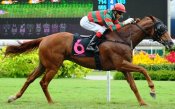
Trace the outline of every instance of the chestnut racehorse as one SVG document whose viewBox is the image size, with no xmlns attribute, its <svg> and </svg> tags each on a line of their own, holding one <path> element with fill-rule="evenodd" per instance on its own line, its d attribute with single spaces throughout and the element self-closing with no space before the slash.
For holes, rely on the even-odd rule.
<svg viewBox="0 0 175 109">
<path fill-rule="evenodd" d="M 132 51 L 143 39 L 147 38 L 151 38 L 157 41 L 165 46 L 166 48 L 171 49 L 173 45 L 173 42 L 169 34 L 168 34 L 166 26 L 158 19 L 152 16 L 147 16 L 149 17 L 145 17 L 139 21 L 121 28 L 119 31 L 108 32 L 106 35 L 106 40 L 99 45 L 99 54 L 100 60 L 102 64 L 102 70 L 116 70 L 120 71 L 125 75 L 126 79 L 135 95 L 140 105 L 147 105 L 141 97 L 139 93 L 133 78 L 131 72 L 138 72 L 143 74 L 147 81 L 150 88 L 150 93 L 153 98 L 156 95 L 154 85 L 152 81 L 145 68 L 132 64 Z M 40 61 L 38 66 L 29 76 L 20 91 L 14 96 L 9 97 L 8 102 L 11 102 L 21 97 L 27 88 L 33 81 L 44 73 L 44 75 L 40 82 L 40 84 L 47 99 L 48 103 L 52 103 L 53 102 L 48 90 L 48 86 L 50 82 L 53 78 L 62 64 L 64 60 L 69 60 L 74 62 L 82 66 L 93 69 L 97 69 L 95 62 L 94 57 L 79 57 L 71 54 L 72 48 L 73 38 L 73 34 L 66 32 L 61 32 L 59 33 L 53 34 L 46 37 L 39 38 L 28 42 L 23 43 L 18 46 L 8 46 L 5 53 L 6 55 L 13 54 L 18 54 L 38 48 L 39 50 L 39 59 Z"/>
</svg>

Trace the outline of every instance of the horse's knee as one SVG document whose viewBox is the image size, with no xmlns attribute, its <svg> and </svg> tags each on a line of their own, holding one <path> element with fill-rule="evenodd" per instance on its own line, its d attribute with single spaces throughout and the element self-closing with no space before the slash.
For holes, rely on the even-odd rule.
<svg viewBox="0 0 175 109">
<path fill-rule="evenodd" d="M 43 89 L 46 89 L 47 88 L 47 84 L 43 81 L 40 81 L 40 84 Z"/>
<path fill-rule="evenodd" d="M 140 68 L 138 70 L 143 73 L 146 72 L 146 69 L 142 67 L 138 67 Z"/>
<path fill-rule="evenodd" d="M 45 81 L 40 81 L 40 85 L 43 86 L 44 82 Z"/>
<path fill-rule="evenodd" d="M 36 78 L 31 78 L 27 79 L 28 80 L 24 83 L 28 84 L 32 83 L 35 79 Z"/>
<path fill-rule="evenodd" d="M 145 77 L 149 76 L 146 69 L 142 67 L 141 67 L 137 70 L 145 76 Z"/>
</svg>

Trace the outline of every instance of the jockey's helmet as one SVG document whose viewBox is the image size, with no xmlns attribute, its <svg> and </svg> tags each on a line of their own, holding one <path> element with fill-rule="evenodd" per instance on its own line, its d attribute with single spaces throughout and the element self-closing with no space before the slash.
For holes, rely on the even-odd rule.
<svg viewBox="0 0 175 109">
<path fill-rule="evenodd" d="M 118 4 L 115 4 L 112 10 L 114 11 L 118 11 L 124 13 L 126 13 L 126 10 L 124 5 L 120 3 L 116 3 Z"/>
</svg>

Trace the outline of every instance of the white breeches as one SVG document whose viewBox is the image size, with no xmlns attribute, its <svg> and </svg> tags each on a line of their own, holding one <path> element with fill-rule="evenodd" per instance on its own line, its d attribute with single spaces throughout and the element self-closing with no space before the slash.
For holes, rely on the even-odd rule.
<svg viewBox="0 0 175 109">
<path fill-rule="evenodd" d="M 91 22 L 89 21 L 87 16 L 84 16 L 80 21 L 80 23 L 81 27 L 82 27 L 87 30 L 97 32 L 95 33 L 100 32 L 102 35 L 106 29 L 106 27 L 104 26 L 102 26 L 93 22 Z"/>
</svg>

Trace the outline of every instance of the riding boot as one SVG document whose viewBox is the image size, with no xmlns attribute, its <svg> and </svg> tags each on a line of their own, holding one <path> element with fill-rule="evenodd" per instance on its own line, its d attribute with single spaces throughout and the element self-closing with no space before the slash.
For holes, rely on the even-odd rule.
<svg viewBox="0 0 175 109">
<path fill-rule="evenodd" d="M 90 41 L 86 49 L 90 51 L 94 51 L 98 50 L 98 48 L 96 44 L 97 44 L 98 38 L 95 34 Z"/>
</svg>

